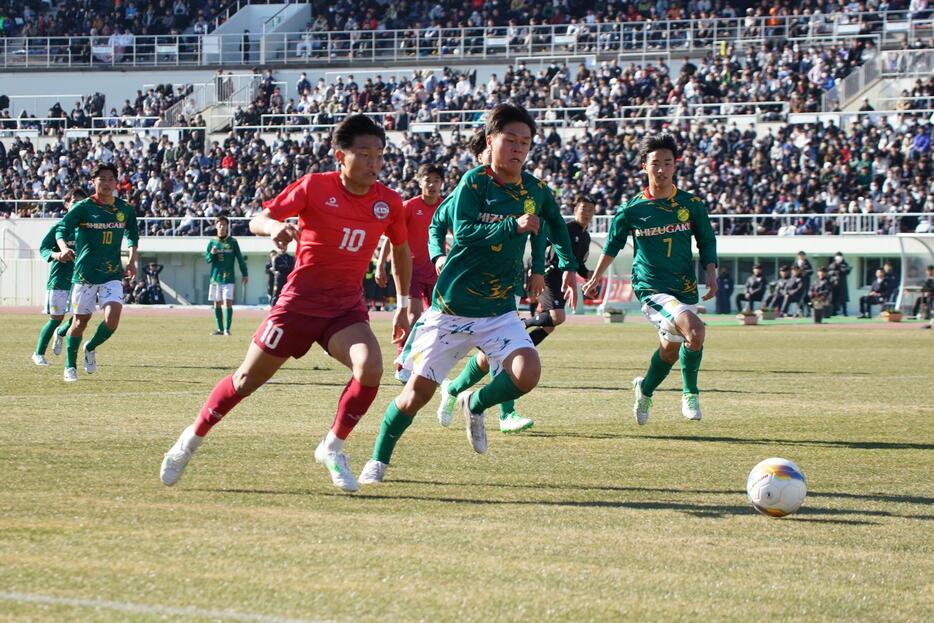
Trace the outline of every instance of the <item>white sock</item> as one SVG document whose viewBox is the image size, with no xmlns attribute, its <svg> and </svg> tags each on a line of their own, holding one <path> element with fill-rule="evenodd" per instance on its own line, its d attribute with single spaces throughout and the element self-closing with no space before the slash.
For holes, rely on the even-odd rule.
<svg viewBox="0 0 934 623">
<path fill-rule="evenodd" d="M 182 446 L 188 451 L 193 452 L 200 446 L 203 441 L 204 437 L 196 435 L 194 425 L 191 425 L 182 432 L 181 439 Z"/>
<path fill-rule="evenodd" d="M 339 453 L 343 451 L 344 441 L 336 436 L 336 434 L 331 430 L 329 430 L 323 443 L 325 448 L 329 452 Z"/>
</svg>

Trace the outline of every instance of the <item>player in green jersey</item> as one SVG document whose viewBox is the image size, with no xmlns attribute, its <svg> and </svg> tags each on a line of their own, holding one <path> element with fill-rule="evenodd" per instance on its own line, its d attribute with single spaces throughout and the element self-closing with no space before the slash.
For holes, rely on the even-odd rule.
<svg viewBox="0 0 934 623">
<path fill-rule="evenodd" d="M 692 251 L 692 239 L 696 240 L 707 289 L 704 300 L 714 297 L 717 290 L 717 262 L 716 239 L 703 201 L 697 195 L 676 189 L 674 178 L 679 149 L 671 134 L 645 137 L 640 147 L 641 166 L 648 176 L 648 188 L 621 207 L 614 217 L 603 253 L 593 274 L 583 287 L 584 294 L 595 293 L 603 274 L 632 235 L 634 253 L 632 284 L 645 316 L 658 327 L 661 347 L 653 354 L 647 374 L 632 381 L 635 394 L 634 414 L 639 425 L 647 422 L 654 392 L 668 374 L 675 361 L 680 361 L 683 385 L 682 416 L 697 421 L 701 418 L 697 378 L 703 352 L 705 326 L 697 314 L 698 294 L 696 272 Z"/>
<path fill-rule="evenodd" d="M 487 116 L 486 133 L 492 164 L 475 168 L 464 175 L 449 199 L 454 241 L 435 288 L 431 307 L 420 319 L 403 365 L 413 373 L 401 394 L 388 405 L 372 455 L 359 478 L 361 484 L 382 482 L 396 443 L 454 365 L 476 346 L 486 354 L 495 379 L 477 392 L 463 391 L 456 400 L 465 417 L 467 437 L 475 452 L 484 453 L 487 448 L 484 409 L 530 392 L 537 384 L 542 370 L 538 354 L 516 312 L 514 294 L 517 269 L 522 264 L 527 236 L 532 233 L 533 276 L 530 280 L 530 295 L 538 295 L 543 288 L 545 237 L 537 234 L 543 220 L 557 233 L 553 243 L 563 262 L 566 289 L 573 298 L 572 278 L 576 266 L 560 211 L 548 186 L 522 170 L 535 132 L 535 124 L 525 109 L 511 104 L 500 104 Z"/>
<path fill-rule="evenodd" d="M 248 281 L 247 266 L 236 239 L 229 235 L 229 219 L 225 216 L 219 216 L 215 222 L 217 238 L 209 242 L 204 255 L 206 262 L 211 265 L 209 292 L 209 299 L 214 305 L 214 313 L 216 328 L 212 335 L 229 335 L 232 321 L 235 277 L 235 261 L 239 265 L 242 285 L 246 285 Z M 222 312 L 226 304 L 226 318 Z"/>
<path fill-rule="evenodd" d="M 103 311 L 103 319 L 92 337 L 84 346 L 84 369 L 89 374 L 96 372 L 96 348 L 113 334 L 118 327 L 123 305 L 122 277 L 124 273 L 135 278 L 137 267 L 139 233 L 134 209 L 126 202 L 115 196 L 117 169 L 113 164 L 98 164 L 91 174 L 95 192 L 92 196 L 76 203 L 59 224 L 56 230 L 56 240 L 60 253 L 60 261 L 74 260 L 73 288 L 72 292 L 73 322 L 67 334 L 64 380 L 68 382 L 77 381 L 76 361 L 81 339 L 96 305 Z M 121 245 L 125 237 L 129 248 L 129 259 L 125 271 L 121 259 Z M 69 249 L 66 239 L 70 232 L 74 232 L 75 250 Z"/>
<path fill-rule="evenodd" d="M 60 327 L 63 318 L 71 309 L 70 293 L 74 265 L 73 261 L 60 261 L 61 253 L 56 242 L 57 224 L 49 230 L 40 245 L 40 256 L 51 264 L 49 274 L 44 312 L 49 318 L 40 332 L 35 352 L 32 356 L 32 360 L 36 365 L 43 366 L 49 365 L 45 355 L 48 344 L 54 333 L 53 354 L 60 354 L 64 335 L 70 326 L 72 320 Z M 86 198 L 89 194 L 82 188 L 76 187 L 69 191 L 64 200 L 66 210 L 70 210 L 75 202 Z M 74 231 L 66 232 L 66 244 L 70 248 L 74 248 Z"/>
</svg>

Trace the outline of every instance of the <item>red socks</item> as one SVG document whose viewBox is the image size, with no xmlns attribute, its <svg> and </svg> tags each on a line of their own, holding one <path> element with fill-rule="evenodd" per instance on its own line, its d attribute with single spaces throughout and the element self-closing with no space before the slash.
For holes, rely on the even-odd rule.
<svg viewBox="0 0 934 623">
<path fill-rule="evenodd" d="M 337 437 L 343 440 L 346 439 L 373 402 L 378 392 L 379 386 L 370 387 L 360 384 L 353 376 L 345 387 L 338 404 L 337 413 L 331 429 Z"/>
<path fill-rule="evenodd" d="M 208 431 L 233 409 L 243 398 L 235 391 L 232 380 L 232 375 L 228 375 L 217 383 L 200 412 L 195 423 L 195 434 L 202 437 L 206 435 Z"/>
</svg>

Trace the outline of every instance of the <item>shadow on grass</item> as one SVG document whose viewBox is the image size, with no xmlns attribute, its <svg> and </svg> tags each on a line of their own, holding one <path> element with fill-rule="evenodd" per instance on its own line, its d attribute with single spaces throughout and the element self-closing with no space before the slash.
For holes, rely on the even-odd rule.
<svg viewBox="0 0 934 623">
<path fill-rule="evenodd" d="M 623 438 L 621 434 L 617 435 L 606 433 L 556 432 L 527 431 L 521 436 L 526 437 L 555 438 L 595 439 L 593 440 L 606 439 L 618 439 Z"/>
<path fill-rule="evenodd" d="M 631 438 L 639 438 L 676 441 L 681 441 L 767 445 L 813 446 L 871 450 L 934 450 L 934 444 L 922 443 L 859 441 L 833 440 L 801 440 L 779 439 L 756 439 L 714 436 L 684 435 L 635 435 Z"/>
</svg>

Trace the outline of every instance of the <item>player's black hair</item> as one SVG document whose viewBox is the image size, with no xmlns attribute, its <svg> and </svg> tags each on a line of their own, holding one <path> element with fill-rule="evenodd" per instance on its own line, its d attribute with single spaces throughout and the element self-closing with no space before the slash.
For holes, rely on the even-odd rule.
<svg viewBox="0 0 934 623">
<path fill-rule="evenodd" d="M 76 186 L 69 189 L 65 196 L 65 202 L 76 202 L 84 199 L 89 197 L 90 193 L 83 187 L 79 186 Z"/>
<path fill-rule="evenodd" d="M 581 203 L 588 203 L 592 205 L 596 206 L 596 202 L 592 196 L 588 194 L 584 193 L 580 193 L 574 196 L 572 205 L 575 207 Z"/>
<path fill-rule="evenodd" d="M 362 114 L 354 114 L 346 117 L 336 126 L 333 132 L 333 140 L 338 149 L 344 150 L 348 149 L 352 146 L 355 139 L 359 136 L 375 136 L 379 138 L 384 147 L 386 143 L 386 137 L 384 129 L 378 124 L 370 118 Z"/>
<path fill-rule="evenodd" d="M 434 174 L 443 179 L 445 173 L 443 167 L 437 164 L 429 163 L 424 163 L 419 168 L 416 177 L 419 178 L 423 178 L 429 175 Z"/>
<path fill-rule="evenodd" d="M 640 144 L 639 151 L 640 162 L 645 163 L 650 153 L 663 149 L 671 151 L 675 160 L 679 159 L 680 153 L 678 145 L 674 137 L 669 133 L 664 133 L 655 135 L 646 135 Z"/>
<path fill-rule="evenodd" d="M 519 122 L 527 125 L 532 135 L 536 132 L 536 123 L 526 109 L 518 105 L 506 103 L 501 103 L 494 107 L 488 115 L 485 130 L 486 135 L 492 136 L 498 133 L 502 133 L 505 126 L 514 122 Z"/>
<path fill-rule="evenodd" d="M 485 127 L 479 127 L 467 141 L 467 147 L 474 157 L 479 159 L 481 155 L 487 150 L 486 135 Z"/>
<path fill-rule="evenodd" d="M 94 168 L 91 175 L 92 179 L 98 177 L 104 171 L 111 171 L 115 178 L 118 176 L 118 171 L 115 165 L 108 163 L 98 163 Z"/>
<path fill-rule="evenodd" d="M 215 220 L 215 224 L 217 224 L 221 222 L 226 222 L 229 226 L 229 219 L 226 215 L 220 214 L 222 215 L 217 216 Z"/>
</svg>

